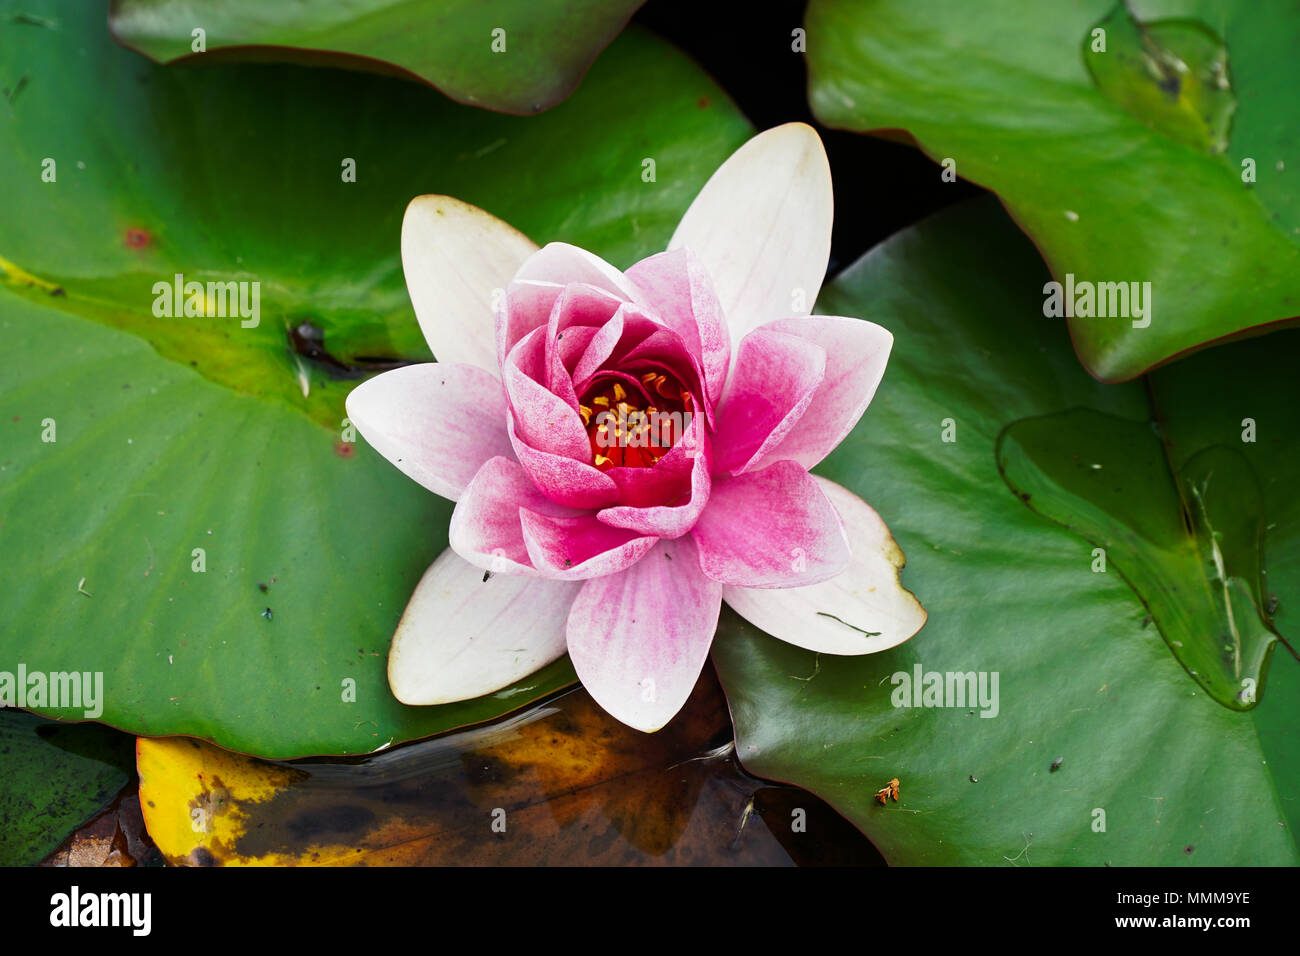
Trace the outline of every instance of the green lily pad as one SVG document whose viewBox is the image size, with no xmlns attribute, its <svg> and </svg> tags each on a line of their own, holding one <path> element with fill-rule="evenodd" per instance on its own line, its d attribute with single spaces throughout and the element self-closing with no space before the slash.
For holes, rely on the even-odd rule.
<svg viewBox="0 0 1300 956">
<path fill-rule="evenodd" d="M 62 725 L 22 712 L 4 710 L 0 712 L 0 759 L 5 771 L 0 776 L 0 866 L 32 865 L 44 859 L 76 828 L 108 804 L 126 785 L 134 773 L 135 740 L 94 724 Z"/>
<path fill-rule="evenodd" d="M 269 4 L 255 0 L 114 0 L 109 17 L 110 28 L 119 42 L 164 64 L 202 57 L 225 60 L 235 57 L 328 64 L 410 77 L 431 84 L 459 102 L 515 114 L 531 114 L 550 108 L 572 93 L 600 51 L 621 31 L 643 0 L 587 0 L 559 5 L 513 0 L 489 4 L 467 0 L 317 0 L 309 4 Z"/>
<path fill-rule="evenodd" d="M 348 433 L 342 399 L 365 375 L 394 362 L 430 359 L 406 293 L 398 251 L 401 216 L 410 197 L 446 193 L 484 207 L 540 241 L 564 238 L 626 265 L 665 246 L 679 217 L 708 176 L 748 136 L 749 126 L 709 79 L 672 48 L 642 32 L 625 32 L 577 96 L 541 117 L 513 118 L 457 106 L 427 88 L 386 78 L 291 66 L 240 65 L 218 70 L 158 67 L 114 45 L 98 23 L 62 17 L 60 4 L 25 2 L 0 6 L 0 114 L 9 131 L 0 155 L 7 213 L 0 225 L 0 331 L 6 346 L 0 380 L 0 621 L 0 670 L 103 672 L 103 721 L 140 735 L 188 734 L 270 758 L 363 752 L 497 716 L 575 681 L 565 660 L 487 699 L 433 708 L 403 707 L 389 693 L 385 669 L 389 638 L 420 575 L 445 545 L 450 506 L 408 480 Z M 169 287 L 178 273 L 188 282 L 260 282 L 260 320 L 159 315 L 157 284 Z M 85 709 L 48 703 L 30 709 L 79 720 Z M 654 181 L 643 180 L 646 157 L 657 161 Z M 341 176 L 348 158 L 356 160 L 355 183 Z"/>
<path fill-rule="evenodd" d="M 837 278 L 819 298 L 818 309 L 881 321 L 896 335 L 890 366 L 868 413 L 852 435 L 817 470 L 862 495 L 885 518 L 908 559 L 903 582 L 927 605 L 928 624 L 915 638 L 887 652 L 860 658 L 819 657 L 769 638 L 735 616 L 725 614 L 713 654 L 736 720 L 738 754 L 751 772 L 811 788 L 864 830 L 891 863 L 1008 865 L 1279 864 L 1300 862 L 1293 830 L 1300 822 L 1294 798 L 1300 761 L 1300 666 L 1289 653 L 1275 652 L 1258 705 L 1244 712 L 1214 701 L 1173 656 L 1138 595 L 1115 569 L 1094 573 L 1094 544 L 1031 510 L 1010 491 L 998 471 L 996 445 L 1006 426 L 1080 408 L 1127 422 L 1148 423 L 1152 408 L 1141 384 L 1103 386 L 1079 369 L 1062 326 L 1042 317 L 1036 301 L 1044 276 L 1034 249 L 989 202 L 962 205 L 892 238 Z M 1296 524 L 1267 531 L 1268 581 L 1285 601 L 1300 590 L 1295 562 L 1272 563 L 1279 550 L 1294 555 Z M 1207 423 L 1176 428 L 1183 462 L 1230 439 Z M 1155 376 L 1160 415 L 1171 415 L 1182 362 Z M 1272 336 L 1277 369 L 1300 354 L 1299 334 Z M 1261 406 L 1273 442 L 1267 454 L 1300 459 L 1295 435 L 1276 434 Z M 1263 453 L 1252 461 L 1266 512 L 1275 494 Z M 900 802 L 878 803 L 874 794 L 897 776 Z M 1195 357 L 1225 362 L 1240 345 Z M 1119 524 L 1114 506 L 1093 512 Z M 1243 363 L 1238 384 L 1260 370 Z M 1141 472 L 1142 461 L 1133 460 L 1126 480 Z"/>
<path fill-rule="evenodd" d="M 829 125 L 857 130 L 906 129 L 928 156 L 954 162 L 956 174 L 993 190 L 1037 246 L 1058 283 L 1137 283 L 1142 308 L 1110 298 L 1071 310 L 1070 333 L 1079 356 L 1094 376 L 1121 382 L 1191 350 L 1300 315 L 1300 190 L 1293 188 L 1300 138 L 1292 106 L 1300 72 L 1293 49 L 1300 11 L 1210 0 L 1081 0 L 1077 3 L 973 4 L 957 0 L 812 0 L 807 16 L 811 100 L 816 116 Z"/>
</svg>

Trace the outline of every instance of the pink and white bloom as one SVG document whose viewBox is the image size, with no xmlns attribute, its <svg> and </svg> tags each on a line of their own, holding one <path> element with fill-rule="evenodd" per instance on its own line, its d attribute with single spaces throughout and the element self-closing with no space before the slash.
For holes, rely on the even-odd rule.
<svg viewBox="0 0 1300 956">
<path fill-rule="evenodd" d="M 415 313 L 437 361 L 382 373 L 356 388 L 346 400 L 350 419 L 374 448 L 422 486 L 455 502 L 448 549 L 427 570 L 396 629 L 388 663 L 394 696 L 408 704 L 441 704 L 498 691 L 568 652 L 585 688 L 612 716 L 645 732 L 662 728 L 687 700 L 708 655 L 723 600 L 756 627 L 800 647 L 837 655 L 867 654 L 900 644 L 923 626 L 926 612 L 897 579 L 904 558 L 878 514 L 851 491 L 809 472 L 852 431 L 881 381 L 892 344 L 891 333 L 864 319 L 809 315 L 828 262 L 833 206 L 829 167 L 818 134 L 804 124 L 788 124 L 755 136 L 718 169 L 684 215 L 667 249 L 622 272 L 588 251 L 560 242 L 541 247 L 483 210 L 444 196 L 418 196 L 406 210 L 401 257 Z"/>
</svg>

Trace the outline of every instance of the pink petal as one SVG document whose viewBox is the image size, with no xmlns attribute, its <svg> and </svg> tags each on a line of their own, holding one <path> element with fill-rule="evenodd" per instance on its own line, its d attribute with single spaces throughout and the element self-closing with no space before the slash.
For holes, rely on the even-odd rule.
<svg viewBox="0 0 1300 956">
<path fill-rule="evenodd" d="M 563 363 L 561 353 L 565 333 L 582 331 L 581 337 L 587 339 L 610 325 L 623 303 L 610 293 L 587 285 L 570 284 L 554 303 L 545 334 L 545 344 L 547 377 L 538 381 L 546 381 L 552 390 L 568 401 L 574 394 L 573 381 Z M 573 410 L 577 411 L 578 404 L 575 396 L 571 403 Z"/>
<path fill-rule="evenodd" d="M 503 370 L 507 396 L 519 438 L 536 450 L 559 456 L 590 462 L 591 456 L 590 443 L 577 409 L 539 383 L 545 380 L 545 366 L 546 328 L 538 328 L 523 338 L 510 352 Z"/>
<path fill-rule="evenodd" d="M 807 409 L 779 443 L 763 447 L 758 461 L 749 468 L 761 468 L 776 460 L 794 460 L 806 468 L 813 468 L 847 437 L 864 414 L 883 376 L 893 342 L 892 333 L 880 326 L 861 319 L 818 315 L 783 319 L 763 326 L 762 330 L 794 335 L 822 349 L 826 356 L 825 375 Z"/>
<path fill-rule="evenodd" d="M 591 285 L 580 283 L 569 283 L 557 299 L 548 318 L 548 324 L 551 337 L 573 326 L 601 327 L 626 303 L 613 293 Z"/>
<path fill-rule="evenodd" d="M 507 430 L 513 451 L 534 484 L 546 497 L 557 504 L 581 509 L 598 508 L 612 503 L 620 498 L 619 487 L 612 477 L 591 464 L 571 458 L 536 450 L 520 439 L 512 416 L 508 417 Z"/>
<path fill-rule="evenodd" d="M 582 283 L 610 292 L 621 300 L 644 304 L 644 297 L 637 287 L 616 268 L 594 254 L 576 246 L 560 242 L 552 242 L 533 253 L 520 266 L 514 279 L 553 282 L 563 285 Z"/>
<path fill-rule="evenodd" d="M 618 486 L 618 504 L 636 508 L 647 508 L 678 500 L 686 500 L 692 493 L 692 481 L 697 458 L 704 457 L 706 473 L 713 475 L 712 454 L 707 427 L 703 426 L 703 416 L 695 415 L 691 419 L 679 441 L 652 468 L 634 467 L 614 467 L 605 472 Z"/>
<path fill-rule="evenodd" d="M 711 457 L 706 446 L 695 450 L 693 457 L 687 447 L 679 443 L 652 469 L 618 468 L 610 471 L 627 472 L 654 472 L 679 468 L 679 458 L 690 463 L 689 495 L 685 501 L 674 501 L 668 496 L 668 503 L 639 506 L 627 504 L 603 509 L 595 515 L 602 523 L 664 538 L 677 538 L 691 530 L 709 501 L 711 487 Z M 657 494 L 652 500 L 659 502 L 665 500 L 666 485 L 653 489 Z M 687 433 L 692 434 L 697 427 L 698 419 L 693 419 Z"/>
<path fill-rule="evenodd" d="M 483 581 L 483 572 L 447 548 L 422 576 L 397 626 L 388 658 L 388 679 L 395 698 L 408 705 L 434 705 L 475 698 L 508 687 L 565 654 L 567 617 L 581 585 L 499 573 Z"/>
<path fill-rule="evenodd" d="M 655 318 L 648 315 L 635 305 L 628 303 L 622 307 L 593 343 L 590 354 L 585 355 L 573 375 L 575 384 L 584 382 L 600 369 L 623 366 L 629 354 L 659 333 L 667 337 L 659 346 L 660 350 L 669 349 L 675 355 L 680 354 L 682 369 L 692 368 L 683 343 L 674 333 Z"/>
<path fill-rule="evenodd" d="M 513 280 L 505 288 L 505 293 L 497 308 L 495 325 L 498 366 L 504 367 L 506 356 L 522 338 L 539 327 L 546 326 L 555 302 L 564 290 L 563 284 L 530 280 Z"/>
<path fill-rule="evenodd" d="M 652 468 L 614 466 L 603 473 L 614 481 L 618 489 L 616 500 L 606 503 L 638 508 L 648 508 L 676 498 L 682 498 L 690 493 L 693 463 L 684 458 L 668 460 L 676 453 L 674 448 Z"/>
<path fill-rule="evenodd" d="M 548 344 L 547 354 L 546 385 L 577 413 L 579 405 L 570 370 L 590 345 L 591 341 L 601 329 L 581 326 L 572 326 L 558 335 L 551 348 Z"/>
<path fill-rule="evenodd" d="M 580 514 L 577 510 L 555 505 L 538 490 L 518 462 L 498 456 L 485 463 L 469 483 L 453 511 L 449 528 L 449 544 L 461 558 L 479 568 L 500 573 L 538 575 L 530 560 L 519 515 L 522 508 L 554 516 Z"/>
<path fill-rule="evenodd" d="M 697 682 L 716 630 L 721 600 L 721 586 L 700 573 L 694 546 L 688 537 L 662 542 L 643 559 L 622 573 L 587 581 L 574 602 L 567 625 L 569 654 L 586 691 L 610 714 L 627 725 L 649 733 L 660 729 L 681 709 Z"/>
<path fill-rule="evenodd" d="M 701 567 L 706 575 L 725 584 L 743 587 L 774 588 L 795 587 L 824 581 L 843 571 L 850 562 L 850 548 L 841 519 L 812 476 L 796 463 L 785 461 L 737 477 L 715 478 L 710 500 L 691 534 L 699 547 Z"/>
<path fill-rule="evenodd" d="M 597 330 L 572 371 L 572 381 L 584 386 L 587 381 L 603 364 L 611 355 L 623 335 L 625 315 L 621 309 L 606 324 Z"/>
<path fill-rule="evenodd" d="M 670 250 L 686 247 L 698 255 L 709 274 L 728 323 L 733 350 L 743 336 L 760 325 L 801 309 L 811 311 L 827 269 L 834 206 L 829 165 L 818 134 L 804 123 L 789 123 L 758 134 L 733 154 L 713 175 L 684 215 L 669 245 Z"/>
<path fill-rule="evenodd" d="M 730 359 L 730 339 L 725 317 L 704 264 L 689 249 L 676 249 L 643 259 L 628 270 L 627 275 L 644 293 L 652 308 L 662 321 L 680 335 L 702 364 L 709 399 L 715 403 L 720 399 Z"/>
<path fill-rule="evenodd" d="M 807 412 L 823 382 L 828 358 L 827 353 L 813 342 L 765 326 L 748 334 L 739 344 L 735 366 L 728 381 L 724 399 L 718 410 L 714 438 L 715 468 L 737 474 L 757 469 L 755 462 L 781 443 Z"/>
<path fill-rule="evenodd" d="M 853 546 L 853 560 L 843 573 L 821 583 L 786 589 L 724 588 L 724 600 L 739 614 L 760 629 L 780 639 L 804 648 L 828 654 L 857 655 L 872 653 L 894 647 L 914 635 L 926 622 L 926 612 L 911 592 L 902 587 L 899 576 L 906 559 L 879 515 L 856 495 L 828 479 L 813 477 L 841 516 Z"/>
<path fill-rule="evenodd" d="M 585 354 L 592 346 L 593 341 L 603 328 L 576 326 L 567 330 L 555 345 L 562 366 L 568 373 L 571 383 L 573 379 L 573 373 Z"/>
<path fill-rule="evenodd" d="M 531 511 L 525 508 L 519 514 L 526 546 L 532 565 L 546 577 L 558 580 L 581 580 L 620 572 L 638 561 L 655 545 L 656 538 L 602 524 L 591 513 L 551 516 Z"/>
<path fill-rule="evenodd" d="M 472 365 L 429 363 L 394 369 L 367 380 L 349 394 L 345 403 L 348 417 L 374 449 L 419 484 L 443 497 L 456 500 L 482 464 L 494 456 L 514 457 L 502 422 L 505 405 L 501 384 L 491 373 Z"/>
<path fill-rule="evenodd" d="M 703 371 L 697 358 L 690 352 L 681 336 L 675 331 L 661 325 L 649 335 L 638 341 L 626 334 L 611 358 L 611 365 L 620 366 L 635 362 L 655 364 L 670 371 L 680 382 L 699 397 L 705 398 L 706 407 L 712 405 L 696 386 L 703 383 Z"/>
<path fill-rule="evenodd" d="M 521 264 L 538 248 L 526 236 L 477 207 L 447 196 L 427 195 L 414 198 L 406 208 L 401 231 L 401 258 L 409 294 L 424 337 L 440 363 L 471 364 L 495 373 L 500 365 L 493 351 L 493 291 L 505 287 Z"/>
</svg>

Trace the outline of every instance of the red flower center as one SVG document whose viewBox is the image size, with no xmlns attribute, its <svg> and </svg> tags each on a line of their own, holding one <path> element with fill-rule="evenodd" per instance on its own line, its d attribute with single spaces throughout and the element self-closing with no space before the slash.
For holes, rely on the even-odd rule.
<svg viewBox="0 0 1300 956">
<path fill-rule="evenodd" d="M 694 413 L 693 397 L 673 375 L 651 368 L 636 375 L 623 372 L 603 372 L 596 375 L 580 399 L 579 410 L 590 441 L 595 466 L 603 471 L 616 467 L 653 467 L 682 437 Z"/>
</svg>

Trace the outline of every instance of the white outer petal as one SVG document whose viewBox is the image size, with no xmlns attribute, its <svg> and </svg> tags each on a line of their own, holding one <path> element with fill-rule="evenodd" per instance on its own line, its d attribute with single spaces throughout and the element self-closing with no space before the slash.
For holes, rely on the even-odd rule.
<svg viewBox="0 0 1300 956">
<path fill-rule="evenodd" d="M 818 584 L 788 589 L 724 588 L 723 600 L 747 621 L 779 639 L 810 650 L 835 655 L 860 655 L 886 650 L 907 640 L 923 627 L 928 615 L 914 595 L 900 585 L 899 572 L 906 560 L 885 524 L 873 509 L 852 492 L 820 476 L 813 476 L 843 519 L 853 553 L 851 565 L 838 576 Z M 880 633 L 870 638 L 853 628 Z"/>
<path fill-rule="evenodd" d="M 494 290 L 504 290 L 522 263 L 539 248 L 522 233 L 476 206 L 442 195 L 423 195 L 411 200 L 404 215 L 401 237 L 401 256 L 408 292 L 425 339 L 439 362 L 473 364 L 499 375 L 493 303 Z"/>
<path fill-rule="evenodd" d="M 681 220 L 669 244 L 669 250 L 685 246 L 695 253 L 709 270 L 731 334 L 733 362 L 738 341 L 758 325 L 796 313 L 795 291 L 802 290 L 805 311 L 810 313 L 825 275 L 829 258 L 833 217 L 833 196 L 829 164 L 818 134 L 805 123 L 788 123 L 756 135 L 732 155 L 710 178 Z"/>
<path fill-rule="evenodd" d="M 399 622 L 392 641 L 388 663 L 389 685 L 395 697 L 406 705 L 433 705 L 471 699 L 505 688 L 564 655 L 566 647 L 566 624 L 570 608 L 582 584 L 494 573 L 485 583 L 482 572 L 447 548 L 423 575 Z"/>
<path fill-rule="evenodd" d="M 513 457 L 513 450 L 505 429 L 494 426 L 505 414 L 505 398 L 499 382 L 492 374 L 469 364 L 425 363 L 385 371 L 362 383 L 348 395 L 344 403 L 349 419 L 370 445 L 399 470 L 434 493 L 456 502 L 481 465 L 495 456 Z"/>
<path fill-rule="evenodd" d="M 695 546 L 689 535 L 675 539 L 664 539 L 640 561 L 620 573 L 588 580 L 573 605 L 568 624 L 568 647 L 573 666 L 588 693 L 607 712 L 622 723 L 650 734 L 665 726 L 685 704 L 698 681 L 716 632 L 721 606 L 722 586 L 702 575 Z"/>
</svg>

